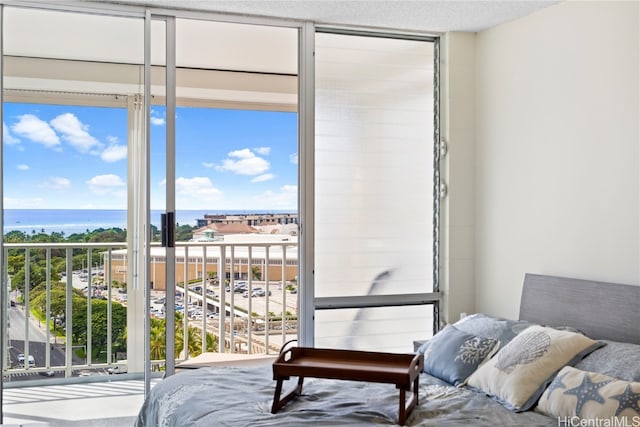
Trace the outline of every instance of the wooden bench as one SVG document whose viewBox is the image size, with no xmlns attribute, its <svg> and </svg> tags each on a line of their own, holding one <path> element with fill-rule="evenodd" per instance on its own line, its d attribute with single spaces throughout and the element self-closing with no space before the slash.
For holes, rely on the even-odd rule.
<svg viewBox="0 0 640 427">
<path fill-rule="evenodd" d="M 424 361 L 423 354 L 403 354 L 315 348 L 303 347 L 294 347 L 287 350 L 283 350 L 273 364 L 273 374 L 276 386 L 272 408 L 274 414 L 291 400 L 301 394 L 304 377 L 324 378 L 341 380 L 362 381 L 394 384 L 399 390 L 399 407 L 398 424 L 404 425 L 408 416 L 418 403 L 419 375 L 423 371 Z M 283 381 L 292 377 L 298 377 L 297 385 L 281 397 Z M 411 398 L 407 404 L 406 391 L 412 391 Z"/>
</svg>

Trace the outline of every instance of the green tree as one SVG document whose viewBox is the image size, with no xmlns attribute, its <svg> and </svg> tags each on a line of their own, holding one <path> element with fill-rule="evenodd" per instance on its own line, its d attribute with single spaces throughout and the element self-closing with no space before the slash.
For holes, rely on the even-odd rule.
<svg viewBox="0 0 640 427">
<path fill-rule="evenodd" d="M 107 335 L 107 318 L 108 302 L 104 300 L 96 299 L 91 298 L 91 305 L 92 310 L 91 317 L 91 335 L 92 359 L 96 359 L 100 354 L 106 354 L 108 338 Z M 72 338 L 75 345 L 87 345 L 87 307 L 85 299 L 84 306 L 76 310 L 74 306 Z M 126 328 L 126 307 L 116 302 L 112 302 L 112 319 L 111 323 L 112 329 L 112 343 L 122 342 L 123 335 Z M 124 349 L 117 348 L 113 348 L 114 351 L 119 351 Z"/>
<path fill-rule="evenodd" d="M 212 352 L 217 352 L 218 346 L 218 340 L 216 336 L 210 333 L 206 333 L 206 347 L 205 351 Z"/>
<path fill-rule="evenodd" d="M 158 227 L 152 224 L 151 223 L 150 229 L 152 241 L 161 241 L 161 232 L 158 228 Z"/>
<path fill-rule="evenodd" d="M 29 287 L 30 290 L 42 283 L 46 283 L 46 267 L 44 267 L 35 262 L 30 262 Z M 12 286 L 16 289 L 20 289 L 24 294 L 25 281 L 26 273 L 24 263 L 21 268 L 12 276 Z M 51 278 L 54 280 L 58 280 L 59 276 Z"/>
<path fill-rule="evenodd" d="M 166 329 L 164 319 L 152 318 L 150 322 L 150 356 L 151 360 L 160 360 L 164 359 L 165 355 L 166 341 L 166 336 L 165 331 Z"/>
<path fill-rule="evenodd" d="M 126 231 L 122 229 L 118 228 L 104 229 L 101 228 L 93 231 L 90 235 L 88 239 L 89 242 L 126 242 Z"/>
<path fill-rule="evenodd" d="M 176 241 L 188 241 L 192 239 L 193 235 L 193 230 L 196 228 L 189 225 L 177 225 L 176 227 L 175 238 Z"/>
<path fill-rule="evenodd" d="M 50 308 L 51 316 L 55 316 L 64 317 L 66 310 L 66 284 L 62 282 L 53 282 L 51 285 L 50 296 Z M 46 313 L 46 284 L 42 283 L 30 291 L 30 303 L 32 307 L 40 312 L 43 317 Z M 74 288 L 72 291 L 72 311 L 80 310 L 86 298 L 80 290 Z M 84 305 L 86 310 L 86 301 Z"/>
<path fill-rule="evenodd" d="M 6 244 L 7 243 L 23 243 L 27 242 L 28 238 L 28 235 L 21 231 L 14 230 L 5 234 L 4 239 Z"/>
<path fill-rule="evenodd" d="M 9 254 L 7 261 L 7 268 L 8 266 L 7 272 L 12 275 L 24 268 L 25 262 L 25 257 L 24 253 L 16 253 L 14 254 Z"/>
<path fill-rule="evenodd" d="M 258 266 L 252 266 L 251 269 L 251 271 L 253 279 L 260 280 L 262 280 L 262 275 L 261 268 Z"/>
</svg>

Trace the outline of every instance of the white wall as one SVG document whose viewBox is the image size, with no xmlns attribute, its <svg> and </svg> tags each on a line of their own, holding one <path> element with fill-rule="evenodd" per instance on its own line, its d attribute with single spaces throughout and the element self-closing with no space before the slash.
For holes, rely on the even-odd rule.
<svg viewBox="0 0 640 427">
<path fill-rule="evenodd" d="M 529 16 L 480 33 L 476 37 L 476 244 L 475 248 L 476 310 L 516 318 L 524 273 L 530 272 L 635 284 L 640 284 L 640 206 L 639 64 L 639 2 L 571 2 L 551 6 Z"/>
<path fill-rule="evenodd" d="M 441 52 L 441 135 L 448 146 L 448 152 L 441 159 L 441 179 L 448 187 L 448 196 L 441 200 L 440 279 L 440 288 L 444 296 L 444 304 L 441 310 L 441 320 L 450 323 L 456 321 L 462 312 L 471 313 L 475 311 L 476 298 L 475 287 L 475 261 L 474 257 L 475 237 L 475 202 L 474 198 L 475 168 L 475 106 L 473 101 L 475 90 L 475 49 L 476 37 L 474 33 L 449 33 L 442 39 Z"/>
</svg>

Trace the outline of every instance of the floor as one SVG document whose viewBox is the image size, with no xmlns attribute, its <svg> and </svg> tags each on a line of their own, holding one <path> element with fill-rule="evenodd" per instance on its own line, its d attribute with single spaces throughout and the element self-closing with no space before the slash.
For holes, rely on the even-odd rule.
<svg viewBox="0 0 640 427">
<path fill-rule="evenodd" d="M 144 395 L 144 383 L 141 379 L 108 382 L 72 384 L 4 389 L 3 426 L 48 427 L 118 427 L 123 426 L 132 427 L 139 409 L 142 404 Z M 159 380 L 153 378 L 152 386 Z"/>
<path fill-rule="evenodd" d="M 108 376 L 110 380 L 99 382 L 86 382 L 58 385 L 40 385 L 29 387 L 4 388 L 3 422 L 0 426 L 51 427 L 133 427 L 136 417 L 144 399 L 144 381 L 140 379 L 132 379 L 111 381 L 112 376 Z M 252 366 L 273 363 L 277 355 L 210 353 L 204 353 L 176 366 L 176 374 L 185 369 L 195 369 L 206 366 Z M 159 376 L 151 378 L 151 388 L 161 380 Z"/>
</svg>

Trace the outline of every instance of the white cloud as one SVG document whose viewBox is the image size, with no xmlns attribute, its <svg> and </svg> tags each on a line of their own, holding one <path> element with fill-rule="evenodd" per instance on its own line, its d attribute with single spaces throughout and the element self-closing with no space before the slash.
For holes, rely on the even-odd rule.
<svg viewBox="0 0 640 427">
<path fill-rule="evenodd" d="M 53 190 L 59 191 L 63 191 L 71 187 L 71 182 L 69 179 L 62 177 L 50 177 L 44 182 L 40 184 L 40 187 Z"/>
<path fill-rule="evenodd" d="M 202 162 L 202 166 L 204 166 L 206 168 L 213 168 L 215 165 L 215 163 L 209 162 Z"/>
<path fill-rule="evenodd" d="M 160 126 L 165 124 L 165 120 L 164 118 L 156 117 L 152 117 L 154 116 L 150 117 L 150 123 L 153 125 Z"/>
<path fill-rule="evenodd" d="M 24 198 L 26 199 L 6 197 L 4 199 L 4 207 L 8 209 L 29 209 L 40 208 L 44 205 L 44 200 L 38 197 L 32 198 Z"/>
<path fill-rule="evenodd" d="M 297 209 L 297 185 L 284 185 L 276 192 L 270 190 L 265 192 L 258 196 L 254 197 L 253 204 L 263 209 L 279 210 L 290 209 Z"/>
<path fill-rule="evenodd" d="M 217 166 L 217 170 L 228 171 L 241 175 L 258 175 L 267 171 L 270 167 L 270 163 L 264 159 L 255 155 L 250 149 L 243 149 L 242 150 L 238 150 L 228 153 L 228 158 L 224 160 L 222 166 Z"/>
<path fill-rule="evenodd" d="M 265 174 L 261 175 L 260 175 L 254 178 L 250 181 L 252 183 L 263 182 L 271 180 L 275 178 L 275 175 L 270 173 Z"/>
<path fill-rule="evenodd" d="M 271 147 L 259 147 L 254 149 L 255 152 L 262 155 L 269 155 L 271 150 Z"/>
<path fill-rule="evenodd" d="M 289 159 L 290 163 L 295 164 L 293 165 L 298 165 L 298 153 L 292 153 L 294 154 L 290 154 Z"/>
<path fill-rule="evenodd" d="M 79 151 L 85 153 L 90 152 L 92 149 L 101 147 L 102 145 L 98 140 L 89 134 L 89 126 L 80 122 L 80 121 L 73 113 L 66 113 L 56 117 L 50 122 L 52 127 L 57 131 L 62 134 L 62 138 L 68 142 Z"/>
<path fill-rule="evenodd" d="M 85 182 L 91 192 L 98 195 L 113 195 L 117 197 L 121 197 L 124 191 L 120 188 L 126 186 L 126 184 L 118 175 L 112 174 L 107 174 L 103 175 L 98 175 L 93 177 L 89 180 Z"/>
<path fill-rule="evenodd" d="M 125 159 L 127 156 L 127 146 L 124 145 L 112 144 L 105 149 L 100 155 L 101 159 L 108 163 L 112 163 L 121 160 Z"/>
<path fill-rule="evenodd" d="M 26 114 L 19 117 L 19 121 L 11 126 L 11 131 L 18 135 L 26 138 L 50 148 L 56 148 L 61 144 L 58 136 L 48 123 L 31 114 Z"/>
<path fill-rule="evenodd" d="M 30 167 L 28 165 L 24 164 L 18 164 L 17 167 L 18 170 L 25 171 L 30 170 Z"/>
<path fill-rule="evenodd" d="M 156 111 L 152 109 L 151 111 L 151 115 L 150 120 L 151 125 L 161 126 L 165 124 L 165 118 L 158 115 L 159 113 Z"/>
<path fill-rule="evenodd" d="M 176 194 L 181 197 L 185 197 L 186 196 L 198 199 L 200 201 L 211 201 L 218 200 L 223 193 L 222 191 L 215 187 L 209 177 L 196 177 L 190 178 L 180 177 L 176 179 Z"/>
<path fill-rule="evenodd" d="M 20 140 L 12 135 L 5 123 L 3 121 L 3 128 L 2 126 L 3 136 L 3 140 L 5 144 L 9 145 L 13 145 L 20 144 Z"/>
</svg>

